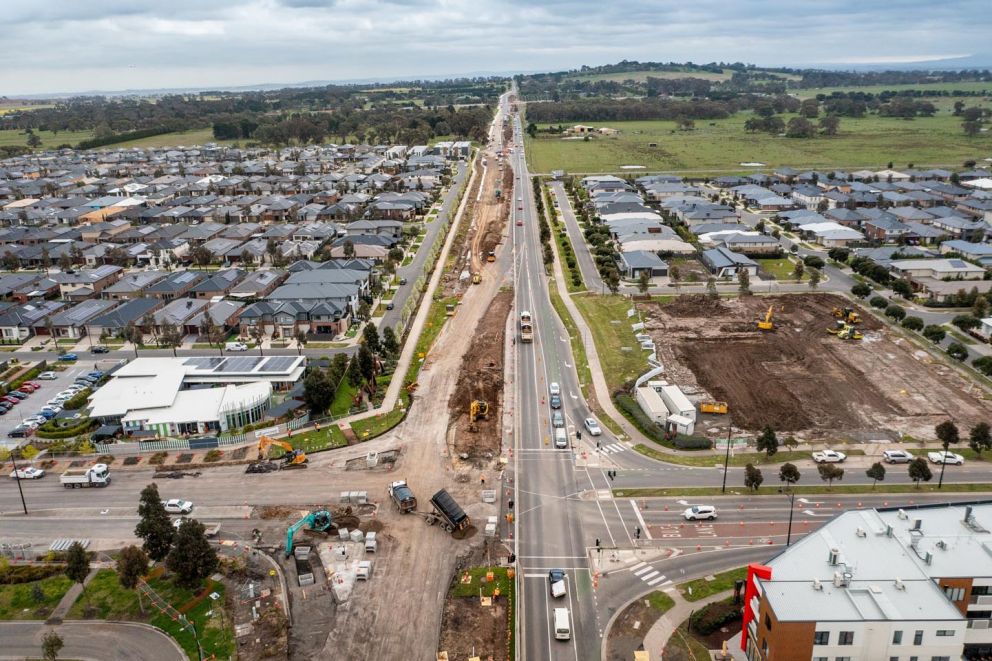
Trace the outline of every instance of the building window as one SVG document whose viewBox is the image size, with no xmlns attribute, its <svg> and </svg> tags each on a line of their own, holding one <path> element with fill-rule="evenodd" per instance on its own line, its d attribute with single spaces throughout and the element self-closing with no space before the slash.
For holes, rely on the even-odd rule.
<svg viewBox="0 0 992 661">
<path fill-rule="evenodd" d="M 829 661 L 829 658 L 827 657 L 813 657 L 812 661 Z"/>
<path fill-rule="evenodd" d="M 848 631 L 843 631 L 839 633 L 838 645 L 853 645 L 854 636 L 854 632 Z"/>
<path fill-rule="evenodd" d="M 922 645 L 923 641 L 923 630 L 916 630 L 914 636 L 914 640 L 913 644 L 917 646 Z"/>
<path fill-rule="evenodd" d="M 964 599 L 965 592 L 964 588 L 956 587 L 945 587 L 944 591 L 949 600 L 954 601 L 960 601 Z"/>
<path fill-rule="evenodd" d="M 839 657 L 835 657 L 835 661 L 851 661 L 851 657 L 847 656 L 843 656 Z"/>
<path fill-rule="evenodd" d="M 814 634 L 814 645 L 829 645 L 830 631 L 816 631 Z"/>
<path fill-rule="evenodd" d="M 892 644 L 897 645 L 902 643 L 902 630 L 895 630 L 893 634 Z"/>
<path fill-rule="evenodd" d="M 891 656 L 889 659 L 889 661 L 899 661 L 899 657 L 897 656 Z"/>
<path fill-rule="evenodd" d="M 989 595 L 990 588 L 991 586 L 972 586 L 971 592 L 972 596 L 984 596 Z"/>
<path fill-rule="evenodd" d="M 952 637 L 956 634 L 954 630 L 937 630 L 936 636 L 941 637 Z"/>
<path fill-rule="evenodd" d="M 770 631 L 772 628 L 772 623 L 770 619 L 770 617 L 766 612 L 764 620 L 765 628 Z"/>
<path fill-rule="evenodd" d="M 950 661 L 950 657 L 948 656 L 932 656 L 930 661 Z"/>
</svg>

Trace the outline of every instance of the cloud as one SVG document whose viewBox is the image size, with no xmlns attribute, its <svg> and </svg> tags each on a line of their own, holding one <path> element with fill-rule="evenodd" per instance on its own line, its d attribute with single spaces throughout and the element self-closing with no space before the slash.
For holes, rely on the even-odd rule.
<svg viewBox="0 0 992 661">
<path fill-rule="evenodd" d="M 612 0 L 188 0 L 88 0 L 84 2 L 37 0 L 5 8 L 5 62 L 0 71 L 0 94 L 35 93 L 127 88 L 235 86 L 257 83 L 339 79 L 402 78 L 480 71 L 555 70 L 627 60 L 694 61 L 743 61 L 766 65 L 814 65 L 820 63 L 898 62 L 959 56 L 963 53 L 984 52 L 992 23 L 985 0 L 949 0 L 940 4 L 925 0 L 837 0 L 829 4 L 774 0 Z"/>
</svg>

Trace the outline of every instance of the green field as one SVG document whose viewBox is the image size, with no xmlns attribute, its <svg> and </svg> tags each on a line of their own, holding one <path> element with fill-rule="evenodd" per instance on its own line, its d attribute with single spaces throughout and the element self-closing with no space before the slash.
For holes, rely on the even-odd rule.
<svg viewBox="0 0 992 661">
<path fill-rule="evenodd" d="M 0 116 L 20 112 L 27 112 L 35 110 L 50 108 L 54 107 L 54 104 L 37 104 L 33 105 L 10 105 L 0 106 Z"/>
<path fill-rule="evenodd" d="M 575 295 L 573 300 L 592 332 L 607 384 L 613 390 L 647 370 L 646 355 L 635 338 L 631 325 L 636 319 L 628 319 L 626 314 L 632 303 L 621 296 Z"/>
<path fill-rule="evenodd" d="M 42 139 L 42 149 L 51 149 L 63 144 L 75 145 L 83 140 L 91 139 L 94 133 L 90 130 L 78 131 L 60 131 L 56 133 L 38 130 L 33 132 Z M 0 130 L 0 146 L 26 146 L 27 135 L 21 130 Z"/>
<path fill-rule="evenodd" d="M 537 139 L 525 139 L 528 157 L 532 171 L 545 173 L 558 168 L 573 173 L 616 172 L 637 175 L 647 172 L 666 171 L 693 173 L 732 173 L 748 171 L 741 162 L 760 162 L 769 168 L 783 166 L 802 168 L 882 168 L 891 160 L 900 168 L 912 163 L 916 166 L 959 166 L 967 159 L 980 160 L 992 154 L 992 132 L 969 138 L 961 130 L 960 119 L 949 114 L 911 120 L 871 116 L 859 119 L 842 118 L 838 136 L 795 139 L 761 133 L 749 134 L 742 127 L 750 113 L 739 113 L 725 120 L 698 121 L 694 131 L 677 131 L 673 121 L 591 122 L 594 126 L 604 126 L 621 130 L 618 136 L 595 137 L 588 141 L 538 133 Z M 639 169 L 626 169 L 622 166 L 643 166 Z"/>
<path fill-rule="evenodd" d="M 908 84 L 827 87 L 819 88 L 793 89 L 789 92 L 801 98 L 809 98 L 820 94 L 829 95 L 835 92 L 861 92 L 875 94 L 887 91 L 907 91 L 912 90 L 950 92 L 958 91 L 969 92 L 985 92 L 992 93 L 992 82 L 964 82 Z M 961 97 L 967 104 L 977 103 L 981 99 L 969 97 Z M 935 99 L 925 98 L 920 98 L 924 101 L 932 101 Z"/>
<path fill-rule="evenodd" d="M 107 146 L 106 148 L 120 148 L 143 147 L 148 148 L 178 146 L 189 146 L 202 145 L 207 143 L 230 144 L 235 141 L 216 140 L 213 136 L 212 127 L 194 130 L 157 135 Z"/>
<path fill-rule="evenodd" d="M 32 582 L 6 585 L 0 585 L 0 620 L 43 619 L 52 611 L 72 585 L 72 581 L 63 575 L 59 574 L 51 577 Z M 38 595 L 33 594 L 35 586 L 41 589 Z M 40 595 L 40 599 L 35 598 Z"/>
</svg>

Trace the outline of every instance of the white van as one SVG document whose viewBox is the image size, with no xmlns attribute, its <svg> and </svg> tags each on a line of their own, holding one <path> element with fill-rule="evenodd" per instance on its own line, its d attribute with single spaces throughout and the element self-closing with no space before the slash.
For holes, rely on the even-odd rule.
<svg viewBox="0 0 992 661">
<path fill-rule="evenodd" d="M 570 640 L 570 623 L 569 610 L 566 608 L 555 608 L 553 620 L 555 632 L 555 638 L 559 640 Z"/>
<path fill-rule="evenodd" d="M 227 342 L 225 345 L 225 350 L 235 352 L 240 352 L 247 351 L 248 347 L 245 343 L 241 342 Z"/>
<path fill-rule="evenodd" d="M 568 449 L 568 442 L 567 433 L 565 429 L 561 427 L 557 427 L 554 431 L 554 446 L 558 449 Z"/>
</svg>

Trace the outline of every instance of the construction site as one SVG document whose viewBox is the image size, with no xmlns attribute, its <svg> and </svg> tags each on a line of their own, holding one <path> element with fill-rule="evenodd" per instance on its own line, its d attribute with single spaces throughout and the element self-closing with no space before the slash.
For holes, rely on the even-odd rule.
<svg viewBox="0 0 992 661">
<path fill-rule="evenodd" d="M 895 330 L 886 327 L 866 311 L 854 307 L 858 322 L 849 325 L 838 319 L 850 302 L 836 295 L 799 294 L 725 299 L 696 295 L 681 296 L 668 304 L 638 303 L 647 331 L 654 341 L 667 379 L 677 383 L 693 401 L 712 400 L 727 402 L 731 421 L 735 429 L 756 432 L 768 426 L 807 441 L 933 439 L 935 425 L 949 418 L 964 428 L 978 423 L 988 412 L 983 389 Z M 707 429 L 705 420 L 696 433 L 726 434 L 726 430 Z M 759 322 L 767 322 L 768 329 L 759 328 Z"/>
</svg>

